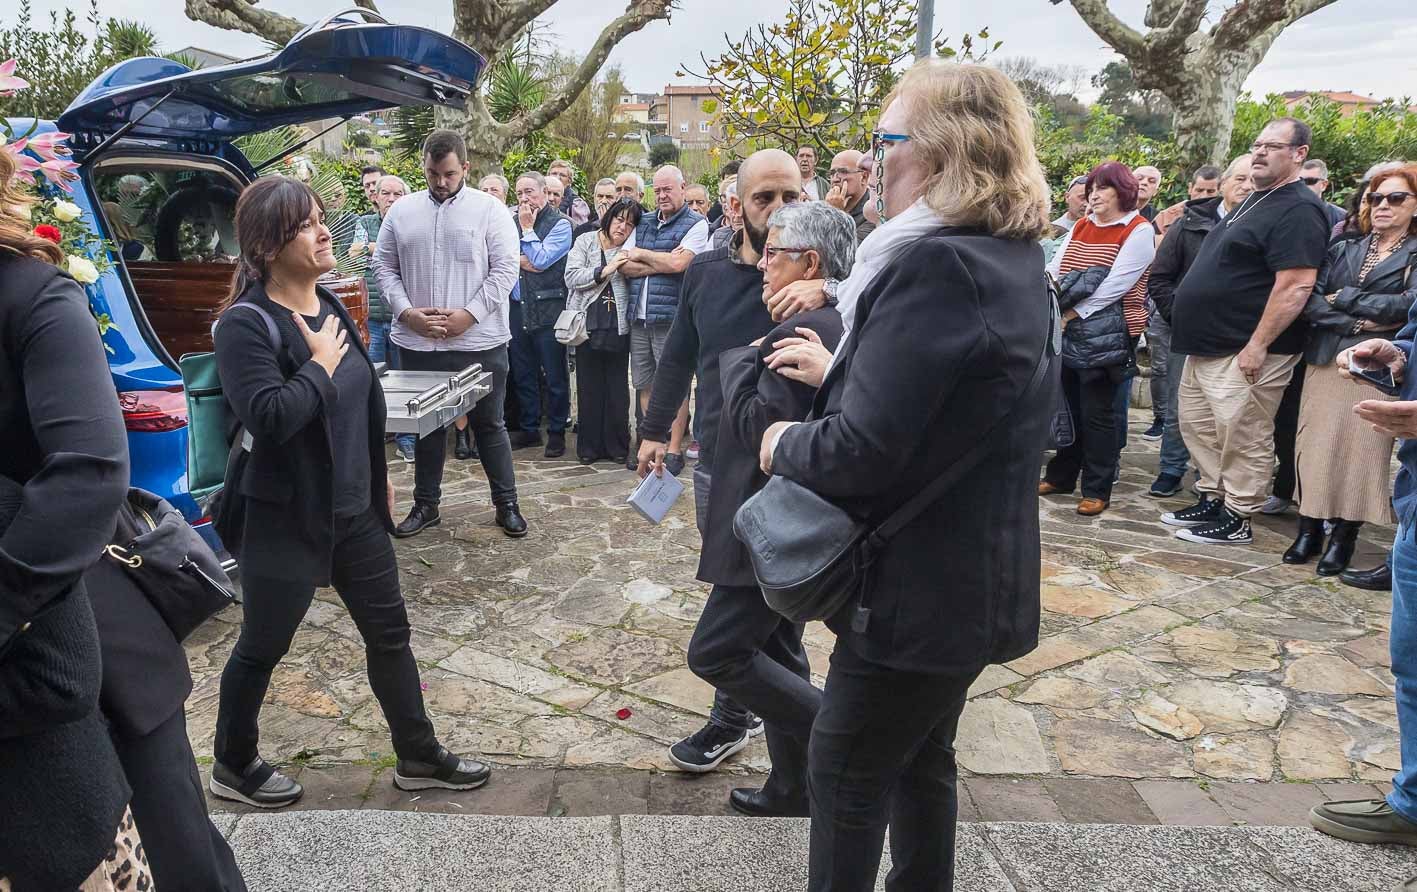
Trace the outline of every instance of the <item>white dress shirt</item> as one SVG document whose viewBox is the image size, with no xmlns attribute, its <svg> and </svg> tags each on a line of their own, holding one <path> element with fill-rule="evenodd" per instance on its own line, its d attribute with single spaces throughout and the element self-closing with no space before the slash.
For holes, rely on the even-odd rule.
<svg viewBox="0 0 1417 892">
<path fill-rule="evenodd" d="M 485 351 L 509 342 L 509 296 L 518 279 L 520 249 L 517 228 L 500 200 L 467 186 L 440 204 L 425 189 L 393 204 L 383 222 L 375 251 L 375 270 L 380 289 L 394 317 L 390 336 L 398 347 L 420 351 Z M 476 322 L 459 336 L 440 339 L 419 336 L 399 318 L 410 307 L 437 307 L 450 310 L 466 309 Z"/>
<path fill-rule="evenodd" d="M 1137 227 L 1122 245 L 1108 275 L 1095 292 L 1072 307 L 1078 316 L 1085 319 L 1119 300 L 1133 288 L 1152 263 L 1156 250 L 1155 230 L 1148 224 Z M 1064 238 L 1047 267 L 1049 273 L 1057 278 L 1065 254 L 1074 234 L 1071 230 Z M 1102 224 L 1090 213 L 1087 219 L 1098 227 L 1124 226 L 1140 214 L 1133 210 L 1110 224 Z"/>
</svg>

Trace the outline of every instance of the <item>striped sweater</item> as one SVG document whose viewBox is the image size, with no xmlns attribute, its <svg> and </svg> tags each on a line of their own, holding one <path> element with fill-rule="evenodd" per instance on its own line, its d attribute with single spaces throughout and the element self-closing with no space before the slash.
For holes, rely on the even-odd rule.
<svg viewBox="0 0 1417 892">
<path fill-rule="evenodd" d="M 1147 220 L 1138 213 L 1126 225 L 1098 226 L 1089 218 L 1081 219 L 1073 228 L 1069 244 L 1060 262 L 1060 276 L 1069 272 L 1094 266 L 1113 266 L 1122 246 L 1137 228 L 1149 225 Z M 1147 286 L 1150 271 L 1149 267 L 1123 297 L 1123 309 L 1130 337 L 1136 338 L 1146 329 L 1148 315 L 1146 304 Z"/>
</svg>

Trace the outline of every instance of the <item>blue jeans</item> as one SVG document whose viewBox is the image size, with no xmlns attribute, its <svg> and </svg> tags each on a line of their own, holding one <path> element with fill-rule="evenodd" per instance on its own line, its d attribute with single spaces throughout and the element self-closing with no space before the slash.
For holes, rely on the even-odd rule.
<svg viewBox="0 0 1417 892">
<path fill-rule="evenodd" d="M 1128 436 L 1128 426 L 1130 399 L 1132 383 L 1138 372 L 1136 366 L 1132 365 L 1117 388 L 1114 403 L 1115 423 L 1117 434 L 1119 454 L 1126 447 Z"/>
<path fill-rule="evenodd" d="M 370 359 L 373 363 L 386 362 L 390 369 L 400 369 L 401 365 L 398 347 L 390 340 L 391 321 L 369 319 L 368 324 L 370 339 L 368 351 Z M 400 434 L 395 438 L 400 447 L 413 448 L 417 438 L 412 434 Z"/>
<path fill-rule="evenodd" d="M 1186 356 L 1173 351 L 1169 355 L 1165 386 L 1167 396 L 1163 435 L 1160 450 L 1159 474 L 1184 478 L 1190 466 L 1190 455 L 1182 437 L 1179 424 L 1179 387 L 1186 360 Z"/>
<path fill-rule="evenodd" d="M 1396 680 L 1396 703 L 1400 737 L 1401 769 L 1393 778 L 1394 790 L 1386 797 L 1393 809 L 1410 821 L 1417 823 L 1417 543 L 1414 539 L 1414 530 L 1404 524 L 1399 526 L 1391 555 L 1393 579 L 1393 600 L 1390 637 L 1391 668 Z"/>
<path fill-rule="evenodd" d="M 546 327 L 537 330 L 523 333 L 525 341 L 517 350 L 518 361 L 513 363 L 513 371 L 521 409 L 521 427 L 523 431 L 539 432 L 541 412 L 539 394 L 539 373 L 544 369 L 547 381 L 547 398 L 548 434 L 564 434 L 570 411 L 569 373 L 565 346 L 556 341 L 554 328 Z M 518 339 L 514 336 L 512 343 L 517 345 Z"/>
</svg>

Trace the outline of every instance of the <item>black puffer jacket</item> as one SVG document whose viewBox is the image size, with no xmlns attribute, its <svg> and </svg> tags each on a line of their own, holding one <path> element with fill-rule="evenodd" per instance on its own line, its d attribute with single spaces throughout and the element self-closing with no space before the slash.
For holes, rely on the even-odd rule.
<svg viewBox="0 0 1417 892">
<path fill-rule="evenodd" d="M 1064 331 L 1062 357 L 1065 367 L 1076 369 L 1088 369 L 1124 366 L 1131 359 L 1131 346 L 1125 319 L 1123 301 L 1119 300 L 1095 312 L 1085 319 L 1077 318 L 1068 323 Z M 1111 273 L 1111 267 L 1098 265 L 1070 271 L 1058 281 L 1060 311 L 1066 312 L 1093 294 Z"/>
</svg>

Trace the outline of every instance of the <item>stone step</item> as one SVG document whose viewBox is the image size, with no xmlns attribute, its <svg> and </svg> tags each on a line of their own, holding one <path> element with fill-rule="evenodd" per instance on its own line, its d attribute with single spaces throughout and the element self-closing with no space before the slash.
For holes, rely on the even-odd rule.
<svg viewBox="0 0 1417 892">
<path fill-rule="evenodd" d="M 228 835 L 251 890 L 315 892 L 356 889 L 503 892 L 782 892 L 805 889 L 809 826 L 807 820 L 631 815 L 584 818 L 544 818 L 416 813 L 369 810 L 215 815 L 214 819 Z M 955 889 L 964 892 L 1110 892 L 1205 890 L 1209 892 L 1385 892 L 1417 873 L 1417 853 L 1407 848 L 1343 843 L 1303 828 L 1146 826 L 1044 823 L 980 823 L 959 825 Z M 890 856 L 886 854 L 876 888 L 883 889 Z"/>
</svg>

